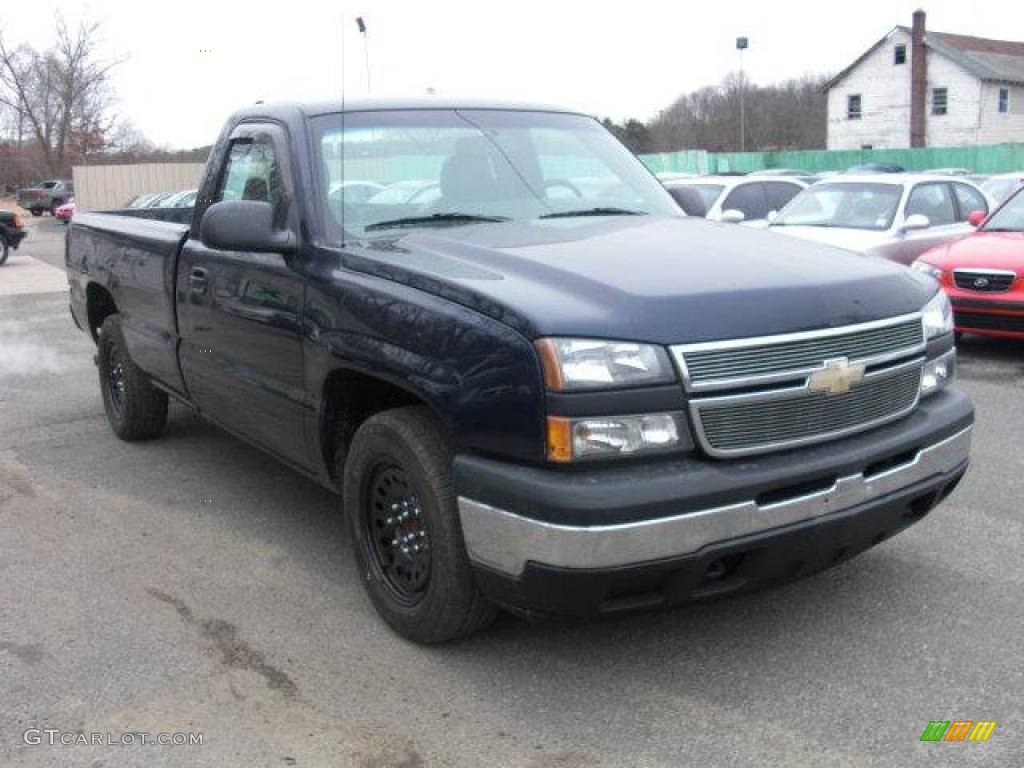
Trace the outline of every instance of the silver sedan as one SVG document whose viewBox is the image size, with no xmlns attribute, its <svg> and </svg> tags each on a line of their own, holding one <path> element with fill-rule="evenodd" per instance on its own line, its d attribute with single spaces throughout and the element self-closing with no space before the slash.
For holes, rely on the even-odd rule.
<svg viewBox="0 0 1024 768">
<path fill-rule="evenodd" d="M 861 253 L 880 256 L 908 265 L 921 253 L 947 240 L 970 232 L 988 213 L 993 204 L 975 184 L 961 178 L 906 174 L 874 175 L 845 176 L 817 183 L 798 194 L 768 225 L 772 231 L 800 238 L 818 241 Z"/>
</svg>

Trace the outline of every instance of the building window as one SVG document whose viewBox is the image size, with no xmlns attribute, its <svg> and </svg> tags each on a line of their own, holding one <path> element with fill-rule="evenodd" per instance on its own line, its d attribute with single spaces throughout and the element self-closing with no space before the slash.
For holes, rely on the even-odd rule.
<svg viewBox="0 0 1024 768">
<path fill-rule="evenodd" d="M 861 111 L 862 107 L 860 94 L 851 94 L 847 96 L 847 117 L 852 120 L 861 118 Z"/>
<path fill-rule="evenodd" d="M 897 44 L 894 49 L 894 65 L 902 65 L 906 63 L 906 44 Z"/>
<path fill-rule="evenodd" d="M 947 115 L 948 93 L 948 88 L 934 88 L 932 91 L 932 104 L 931 115 Z"/>
<path fill-rule="evenodd" d="M 998 113 L 1009 113 L 1009 87 L 1000 87 L 998 94 Z"/>
</svg>

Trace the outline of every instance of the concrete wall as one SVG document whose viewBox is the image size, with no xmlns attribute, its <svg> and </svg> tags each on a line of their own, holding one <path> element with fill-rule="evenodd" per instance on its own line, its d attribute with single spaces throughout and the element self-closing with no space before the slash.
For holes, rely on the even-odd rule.
<svg viewBox="0 0 1024 768">
<path fill-rule="evenodd" d="M 116 208 L 121 208 L 132 198 L 140 194 L 184 190 L 198 187 L 205 165 L 201 163 L 150 163 L 148 164 L 80 166 L 73 167 L 73 178 L 75 189 L 76 209 L 80 211 Z"/>
<path fill-rule="evenodd" d="M 880 149 L 909 147 L 910 138 L 911 39 L 908 33 L 896 28 L 883 43 L 842 80 L 829 90 L 827 144 L 829 150 L 859 149 L 867 145 Z M 998 83 L 984 83 L 941 54 L 928 49 L 928 81 L 926 105 L 926 144 L 930 147 L 949 147 L 1024 141 L 1024 87 L 1011 86 L 1010 113 L 998 113 Z M 947 115 L 931 114 L 933 88 L 947 88 Z M 847 119 L 847 95 L 860 93 L 862 104 L 862 119 L 854 120 Z M 893 50 L 896 44 L 907 45 L 907 63 L 900 65 L 893 64 Z"/>
</svg>

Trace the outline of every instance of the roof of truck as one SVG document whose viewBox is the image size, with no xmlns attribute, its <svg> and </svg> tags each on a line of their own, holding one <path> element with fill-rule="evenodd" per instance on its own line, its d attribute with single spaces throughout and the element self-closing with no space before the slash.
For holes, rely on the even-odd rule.
<svg viewBox="0 0 1024 768">
<path fill-rule="evenodd" d="M 348 112 L 406 110 L 485 109 L 523 111 L 537 111 L 574 114 L 588 114 L 582 111 L 548 104 L 475 98 L 455 98 L 443 96 L 420 96 L 422 97 L 362 98 L 305 103 L 283 102 L 256 103 L 239 111 L 269 114 L 281 111 L 299 111 L 310 116 Z"/>
</svg>

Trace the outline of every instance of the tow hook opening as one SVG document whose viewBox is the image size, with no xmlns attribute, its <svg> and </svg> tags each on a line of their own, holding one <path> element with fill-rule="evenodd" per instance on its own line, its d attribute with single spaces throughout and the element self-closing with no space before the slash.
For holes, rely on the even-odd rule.
<svg viewBox="0 0 1024 768">
<path fill-rule="evenodd" d="M 745 557 L 745 553 L 734 553 L 717 559 L 711 562 L 706 569 L 702 581 L 702 585 L 718 584 L 728 579 L 735 574 Z"/>
</svg>

